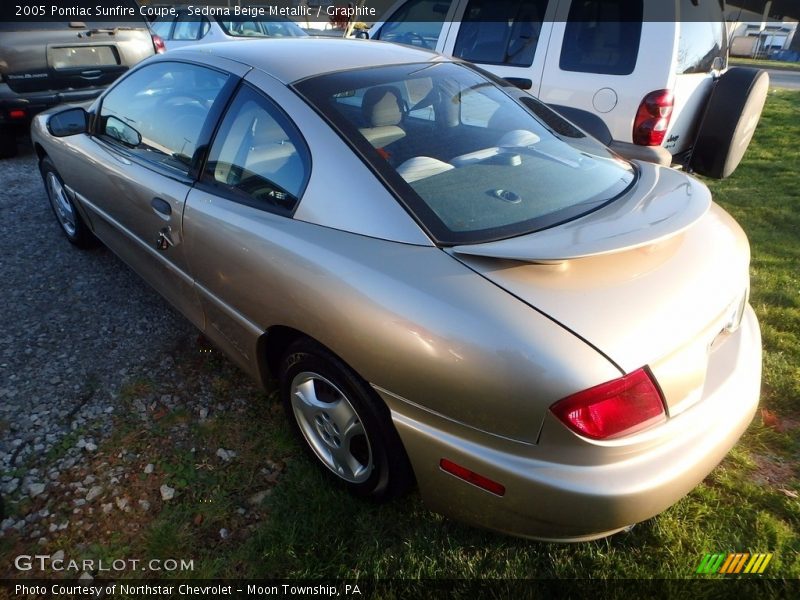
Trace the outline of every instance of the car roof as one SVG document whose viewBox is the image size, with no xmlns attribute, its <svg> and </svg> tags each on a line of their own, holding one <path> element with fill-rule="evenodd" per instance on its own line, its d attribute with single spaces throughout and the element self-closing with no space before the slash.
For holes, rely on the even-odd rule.
<svg viewBox="0 0 800 600">
<path fill-rule="evenodd" d="M 287 84 L 312 76 L 331 72 L 375 66 L 442 61 L 449 60 L 434 52 L 385 42 L 366 40 L 311 37 L 307 38 L 292 38 L 245 40 L 229 43 L 206 44 L 186 47 L 170 51 L 167 57 L 192 56 L 202 61 L 202 54 L 206 53 L 254 67 Z"/>
</svg>

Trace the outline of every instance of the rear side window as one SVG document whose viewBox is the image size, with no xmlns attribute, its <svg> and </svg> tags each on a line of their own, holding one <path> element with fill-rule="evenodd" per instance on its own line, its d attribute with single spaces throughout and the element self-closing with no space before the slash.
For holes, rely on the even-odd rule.
<svg viewBox="0 0 800 600">
<path fill-rule="evenodd" d="M 715 59 L 720 58 L 719 68 L 725 68 L 727 59 L 726 34 L 722 11 L 719 0 L 681 0 L 679 49 L 677 59 L 676 73 L 680 74 L 701 73 L 708 73 L 714 66 Z"/>
<path fill-rule="evenodd" d="M 172 36 L 173 40 L 193 41 L 202 38 L 208 30 L 210 24 L 205 19 L 199 20 L 195 17 L 190 17 L 187 13 L 178 17 Z"/>
<path fill-rule="evenodd" d="M 629 75 L 635 70 L 641 38 L 643 7 L 643 0 L 573 0 L 570 9 L 560 59 L 560 68 L 565 71 L 615 75 Z"/>
<path fill-rule="evenodd" d="M 108 141 L 125 148 L 135 156 L 182 174 L 188 173 L 202 129 L 210 109 L 227 80 L 227 75 L 204 67 L 180 63 L 161 62 L 143 67 L 124 79 L 104 97 L 100 113 L 100 135 Z"/>
<path fill-rule="evenodd" d="M 274 105 L 263 96 L 248 86 L 244 86 L 238 93 L 221 124 L 220 129 L 212 146 L 206 168 L 204 181 L 233 194 L 234 199 L 255 207 L 287 215 L 292 213 L 306 185 L 310 171 L 310 156 L 306 144 L 290 120 Z"/>
<path fill-rule="evenodd" d="M 151 31 L 165 40 L 169 40 L 173 22 L 173 18 L 168 18 L 159 20 L 151 24 Z"/>
<path fill-rule="evenodd" d="M 431 49 L 435 48 L 441 33 L 444 21 L 453 0 L 411 0 L 403 5 L 383 26 L 377 34 L 376 39 Z"/>
<path fill-rule="evenodd" d="M 518 0 L 498 2 L 494 0 L 470 0 L 465 11 L 454 48 L 454 56 L 478 63 L 526 67 L 532 65 L 548 0 Z"/>
</svg>

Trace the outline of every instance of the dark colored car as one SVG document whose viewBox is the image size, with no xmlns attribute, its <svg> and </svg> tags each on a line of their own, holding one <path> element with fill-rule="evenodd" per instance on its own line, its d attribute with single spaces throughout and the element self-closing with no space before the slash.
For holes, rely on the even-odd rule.
<svg viewBox="0 0 800 600">
<path fill-rule="evenodd" d="M 0 159 L 16 155 L 16 131 L 28 127 L 33 116 L 44 109 L 66 102 L 79 102 L 94 99 L 111 83 L 135 64 L 163 49 L 163 44 L 150 31 L 143 19 L 139 21 L 115 22 L 0 22 Z"/>
</svg>

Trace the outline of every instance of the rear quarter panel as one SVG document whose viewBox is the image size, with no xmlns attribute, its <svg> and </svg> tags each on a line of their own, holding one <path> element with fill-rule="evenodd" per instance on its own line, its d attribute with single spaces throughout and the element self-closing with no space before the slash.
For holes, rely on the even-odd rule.
<svg viewBox="0 0 800 600">
<path fill-rule="evenodd" d="M 219 198 L 192 195 L 189 200 L 184 223 L 188 257 L 199 282 L 199 290 L 209 306 L 208 326 L 242 354 L 255 370 L 263 369 L 256 351 L 258 335 L 276 324 L 294 328 L 326 345 L 369 382 L 395 395 L 399 407 L 408 402 L 487 432 L 535 443 L 546 408 L 563 396 L 620 375 L 598 352 L 559 326 L 468 269 L 437 248 L 388 242 L 277 216 Z"/>
</svg>

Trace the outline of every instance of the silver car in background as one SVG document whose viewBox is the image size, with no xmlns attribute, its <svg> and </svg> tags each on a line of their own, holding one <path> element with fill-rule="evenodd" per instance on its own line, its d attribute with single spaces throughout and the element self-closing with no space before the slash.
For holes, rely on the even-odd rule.
<svg viewBox="0 0 800 600">
<path fill-rule="evenodd" d="M 748 303 L 749 245 L 741 229 L 695 178 L 650 163 L 625 161 L 535 99 L 461 62 L 426 51 L 370 41 L 307 39 L 220 44 L 176 51 L 148 61 L 118 82 L 89 109 L 54 110 L 37 118 L 31 131 L 50 202 L 64 234 L 76 245 L 107 244 L 258 382 L 277 378 L 289 418 L 314 461 L 355 494 L 376 499 L 396 498 L 416 482 L 428 507 L 469 523 L 539 539 L 578 540 L 602 537 L 663 511 L 695 487 L 735 444 L 753 417 L 759 397 L 761 352 L 758 322 Z"/>
<path fill-rule="evenodd" d="M 281 17 L 238 17 L 208 16 L 190 13 L 188 7 L 175 7 L 175 15 L 169 14 L 155 19 L 150 25 L 151 30 L 164 41 L 166 50 L 172 50 L 196 44 L 206 44 L 263 38 L 284 37 L 308 37 L 307 33 L 295 22 Z"/>
</svg>

